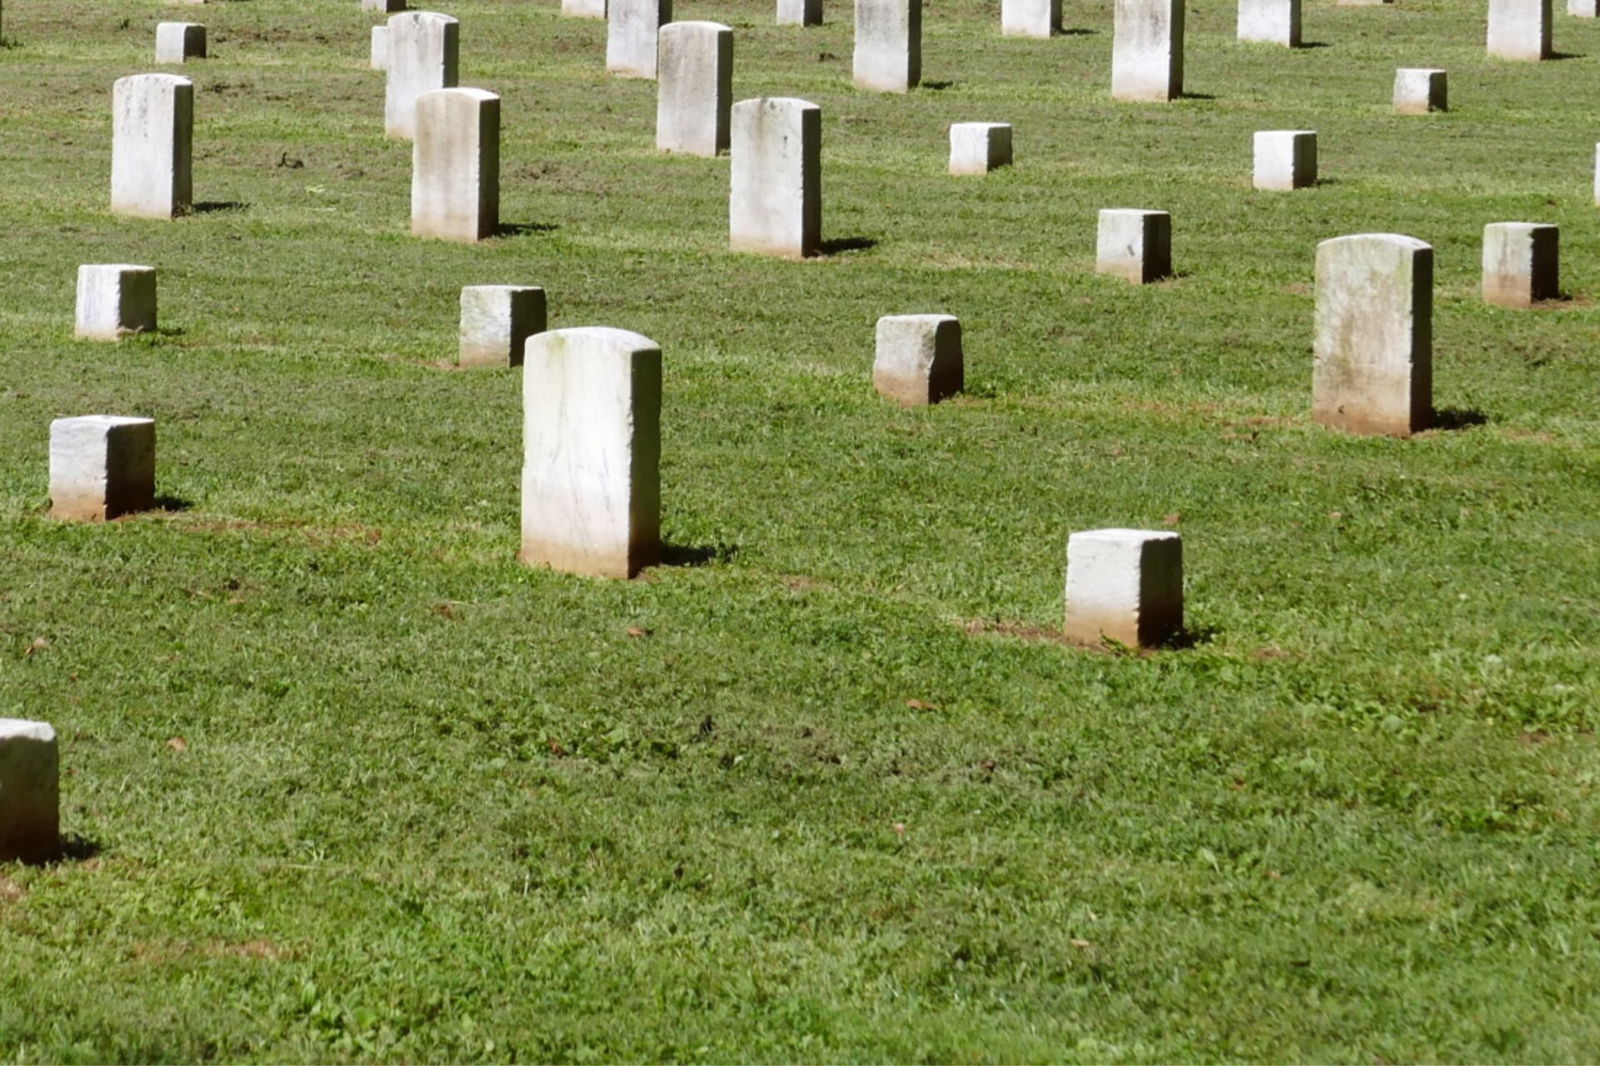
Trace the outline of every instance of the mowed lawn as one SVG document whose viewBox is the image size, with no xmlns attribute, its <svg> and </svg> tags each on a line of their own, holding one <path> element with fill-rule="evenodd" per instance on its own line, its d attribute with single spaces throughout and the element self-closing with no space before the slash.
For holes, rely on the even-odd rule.
<svg viewBox="0 0 1600 1066">
<path fill-rule="evenodd" d="M 849 6 L 830 0 L 822 28 L 776 27 L 766 0 L 680 0 L 674 14 L 735 27 L 735 96 L 798 95 L 823 107 L 823 229 L 831 254 L 800 264 L 727 252 L 727 162 L 654 152 L 655 83 L 606 77 L 602 22 L 560 18 L 555 0 L 459 0 L 462 81 L 503 95 L 502 237 L 467 247 L 408 236 L 410 145 L 382 137 L 383 75 L 366 68 L 370 16 L 353 0 L 5 0 L 0 70 L 0 716 L 48 720 L 60 731 L 65 858 L 47 866 L 0 865 L 0 1059 L 11 1061 L 1572 1061 L 1600 1048 L 1600 413 L 1600 216 L 1593 193 L 1600 22 L 1555 14 L 1556 61 L 1521 65 L 1484 56 L 1484 3 L 1454 0 L 1343 8 L 1308 0 L 1304 50 L 1236 44 L 1231 3 L 1191 0 L 1186 99 L 1161 106 L 1110 101 L 1111 3 L 1068 0 L 1062 37 L 1002 40 L 997 2 L 926 0 L 922 89 L 901 97 L 853 90 Z M 542 284 L 554 327 L 605 325 L 641 331 L 664 349 L 663 504 L 669 563 L 623 584 L 518 566 L 519 372 L 452 368 L 462 284 Z M 1436 248 L 1435 400 L 1448 426 L 1405 441 L 1344 437 L 1309 421 L 1315 244 L 1367 230 L 1411 234 Z M 111 82 L 153 66 L 156 21 L 204 21 L 214 58 L 196 64 L 195 215 L 165 223 L 109 215 Z M 1060 644 L 1066 536 L 1105 525 L 1178 530 L 1185 540 L 1189 646 L 1140 655 Z M 155 417 L 163 510 L 92 528 L 47 520 L 47 428 L 54 417 L 101 412 Z M 898 410 L 870 388 L 874 320 L 905 312 L 950 312 L 965 328 L 968 393 L 933 409 Z M 1500 220 L 1560 224 L 1565 300 L 1518 313 L 1478 297 L 1481 227 Z M 71 340 L 76 265 L 100 261 L 159 267 L 161 332 L 114 346 Z M 1095 213 L 1104 206 L 1171 210 L 1177 279 L 1142 288 L 1092 274 Z M 1260 129 L 1316 129 L 1324 183 L 1292 194 L 1250 190 L 1250 136 Z M 946 176 L 948 124 L 1013 122 L 1017 165 L 982 179 Z M 1389 95 L 1396 66 L 1448 68 L 1449 114 L 1394 116 Z"/>
</svg>

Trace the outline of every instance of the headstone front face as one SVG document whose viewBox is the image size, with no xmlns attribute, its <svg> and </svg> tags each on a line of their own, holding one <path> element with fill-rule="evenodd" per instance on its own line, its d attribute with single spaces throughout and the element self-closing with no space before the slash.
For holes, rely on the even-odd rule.
<svg viewBox="0 0 1600 1066">
<path fill-rule="evenodd" d="M 406 12 L 392 16 L 388 23 L 387 45 L 388 71 L 385 105 L 385 128 L 387 136 L 408 139 L 415 137 L 417 98 L 425 92 L 454 87 L 458 84 L 459 23 L 454 17 L 431 12 Z"/>
<path fill-rule="evenodd" d="M 362 0 L 360 10 L 384 13 L 391 13 L 406 11 L 406 0 Z"/>
<path fill-rule="evenodd" d="M 1396 72 L 1393 96 L 1394 109 L 1399 114 L 1424 114 L 1435 111 L 1442 112 L 1448 110 L 1447 71 L 1439 69 L 1417 68 L 1399 68 Z"/>
<path fill-rule="evenodd" d="M 806 26 L 821 25 L 823 21 L 823 0 L 776 0 L 776 13 L 775 20 L 777 25 L 801 25 Z"/>
<path fill-rule="evenodd" d="M 661 28 L 659 39 L 658 95 L 656 146 L 658 150 L 713 157 L 729 147 L 733 60 L 733 30 L 713 22 L 692 21 L 671 23 Z"/>
<path fill-rule="evenodd" d="M 1115 99 L 1134 101 L 1167 101 L 1181 96 L 1183 91 L 1184 0 L 1115 0 L 1112 68 L 1112 94 Z"/>
<path fill-rule="evenodd" d="M 1301 0 L 1238 0 L 1237 25 L 1237 39 L 1241 41 L 1272 43 L 1294 48 L 1301 46 Z"/>
<path fill-rule="evenodd" d="M 118 214 L 149 218 L 171 218 L 190 209 L 192 199 L 193 82 L 187 78 L 166 74 L 143 74 L 120 78 L 114 83 L 111 211 Z"/>
<path fill-rule="evenodd" d="M 961 391 L 964 379 L 964 363 L 960 324 L 955 317 L 941 314 L 886 315 L 877 321 L 873 384 L 879 393 L 906 406 L 934 404 Z"/>
<path fill-rule="evenodd" d="M 524 425 L 520 561 L 572 573 L 628 579 L 660 559 L 660 413 L 663 361 L 658 344 L 636 333 L 601 326 L 541 332 L 527 340 L 523 371 Z"/>
<path fill-rule="evenodd" d="M 759 98 L 737 102 L 732 109 L 730 208 L 730 249 L 800 258 L 820 252 L 821 207 L 820 172 L 821 108 L 814 104 L 795 98 Z"/>
<path fill-rule="evenodd" d="M 191 58 L 204 58 L 207 54 L 205 26 L 199 24 L 171 22 L 165 22 L 157 24 L 155 60 L 159 63 L 182 63 Z"/>
<path fill-rule="evenodd" d="M 494 235 L 498 227 L 500 97 L 493 93 L 472 87 L 430 91 L 418 97 L 415 105 L 416 125 L 413 158 L 411 231 L 415 235 L 471 242 Z"/>
<path fill-rule="evenodd" d="M 1594 18 L 1600 15 L 1600 0 L 1568 0 L 1567 7 L 1567 12 L 1570 16 L 1585 18 Z"/>
<path fill-rule="evenodd" d="M 1137 209 L 1102 209 L 1098 215 L 1096 272 L 1122 277 L 1135 284 L 1145 284 L 1171 276 L 1171 220 L 1168 212 Z"/>
<path fill-rule="evenodd" d="M 1009 166 L 1012 162 L 1012 125 L 1003 123 L 970 122 L 953 124 L 950 128 L 950 150 L 949 173 L 953 175 L 980 175 L 1002 166 Z"/>
<path fill-rule="evenodd" d="M 388 29 L 387 25 L 372 26 L 370 42 L 370 69 L 382 71 L 387 70 L 388 64 Z"/>
<path fill-rule="evenodd" d="M 147 266 L 124 264 L 88 264 L 79 266 L 76 293 L 75 338 L 115 341 L 130 333 L 153 332 L 157 324 L 157 289 L 155 268 Z"/>
<path fill-rule="evenodd" d="M 461 367 L 505 367 L 522 365 L 526 339 L 546 329 L 546 295 L 541 287 L 525 286 L 481 285 L 463 287 L 460 298 L 459 349 L 458 362 Z"/>
<path fill-rule="evenodd" d="M 0 718 L 0 861 L 42 862 L 56 856 L 60 850 L 59 823 L 59 759 L 56 733 L 49 724 L 37 721 Z"/>
<path fill-rule="evenodd" d="M 1315 131 L 1259 131 L 1254 136 L 1253 187 L 1258 190 L 1291 190 L 1313 186 L 1317 183 L 1317 145 Z"/>
<path fill-rule="evenodd" d="M 1181 537 L 1175 532 L 1107 529 L 1070 534 L 1067 555 L 1065 637 L 1075 642 L 1097 647 L 1108 639 L 1129 647 L 1152 647 L 1171 642 L 1181 634 L 1183 626 L 1183 578 Z"/>
<path fill-rule="evenodd" d="M 1556 225 L 1515 222 L 1487 224 L 1484 230 L 1482 256 L 1482 295 L 1487 303 L 1510 308 L 1527 308 L 1537 301 L 1557 298 L 1559 294 L 1559 230 Z"/>
<path fill-rule="evenodd" d="M 654 79 L 657 75 L 659 30 L 672 21 L 672 0 L 608 0 L 608 29 L 606 55 L 606 70 L 620 76 Z"/>
<path fill-rule="evenodd" d="M 907 92 L 919 83 L 921 60 L 921 0 L 855 0 L 853 71 L 854 83 L 858 88 L 884 92 Z"/>
<path fill-rule="evenodd" d="M 1050 38 L 1061 26 L 1061 0 L 1001 0 L 1001 32 L 1003 36 L 1014 36 L 1040 38 Z"/>
<path fill-rule="evenodd" d="M 155 426 L 153 419 L 102 415 L 55 419 L 50 426 L 49 467 L 50 516 L 58 519 L 78 521 L 101 521 L 152 508 L 154 502 Z"/>
<path fill-rule="evenodd" d="M 1434 250 L 1428 244 L 1408 236 L 1389 234 L 1359 234 L 1322 241 L 1317 248 L 1313 399 L 1313 420 L 1331 427 L 1358 434 L 1406 436 L 1426 428 L 1432 416 L 1431 324 Z"/>
<path fill-rule="evenodd" d="M 603 19 L 607 18 L 607 0 L 562 0 L 561 12 L 564 16 Z"/>
<path fill-rule="evenodd" d="M 1489 55 L 1505 59 L 1538 61 L 1551 56 L 1552 0 L 1489 0 L 1487 47 Z"/>
</svg>

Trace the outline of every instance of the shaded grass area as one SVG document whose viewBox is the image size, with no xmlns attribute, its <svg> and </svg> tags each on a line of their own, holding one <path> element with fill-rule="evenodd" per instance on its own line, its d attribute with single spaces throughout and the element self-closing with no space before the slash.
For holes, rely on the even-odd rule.
<svg viewBox="0 0 1600 1066">
<path fill-rule="evenodd" d="M 68 862 L 0 870 L 0 1056 L 13 1060 L 1574 1060 L 1595 1047 L 1597 695 L 1596 221 L 1591 188 L 1600 25 L 1557 15 L 1555 64 L 1487 61 L 1478 4 L 1307 7 L 1305 51 L 1235 44 L 1230 4 L 1190 8 L 1189 99 L 1158 107 L 1109 101 L 1110 4 L 1071 7 L 1066 37 L 1000 40 L 997 4 L 935 0 L 926 5 L 924 76 L 948 87 L 887 98 L 851 90 L 848 8 L 814 31 L 774 27 L 762 2 L 686 3 L 676 13 L 736 27 L 736 95 L 804 95 L 824 108 L 824 237 L 853 247 L 805 264 L 726 253 L 726 163 L 653 153 L 654 85 L 604 77 L 602 24 L 560 19 L 551 3 L 461 1 L 463 81 L 504 95 L 503 236 L 471 249 L 407 237 L 409 148 L 381 139 L 382 76 L 364 69 L 370 15 L 318 0 L 244 0 L 203 6 L 12 0 L 0 60 L 0 715 L 50 719 L 62 733 Z M 616 585 L 517 567 L 518 375 L 449 371 L 462 284 L 544 284 L 554 324 L 635 328 L 664 345 L 664 531 L 680 564 Z M 1437 248 L 1436 401 L 1455 425 L 1403 442 L 1343 438 L 1309 423 L 1311 268 L 1316 240 L 1367 230 L 1411 233 Z M 215 58 L 183 69 L 197 81 L 196 200 L 223 207 L 164 224 L 108 216 L 110 80 L 148 69 L 154 22 L 205 21 Z M 1057 642 L 1067 532 L 1112 524 L 1182 531 L 1194 647 L 1142 656 L 1073 651 Z M 164 511 L 92 529 L 44 519 L 47 422 L 91 410 L 155 416 Z M 895 410 L 870 392 L 872 324 L 882 313 L 956 313 L 966 333 L 969 394 L 932 410 Z M 1513 218 L 1562 226 L 1566 300 L 1522 314 L 1483 306 L 1477 294 L 1481 226 Z M 160 267 L 162 333 L 111 347 L 69 341 L 75 265 L 112 260 Z M 1177 280 L 1141 289 L 1091 275 L 1095 211 L 1111 205 L 1172 210 Z M 1271 127 L 1317 129 L 1324 185 L 1290 195 L 1249 190 L 1250 134 Z M 944 175 L 948 123 L 1012 121 L 1018 166 L 977 181 Z M 1447 67 L 1454 111 L 1415 119 L 1388 112 L 1394 67 Z"/>
</svg>

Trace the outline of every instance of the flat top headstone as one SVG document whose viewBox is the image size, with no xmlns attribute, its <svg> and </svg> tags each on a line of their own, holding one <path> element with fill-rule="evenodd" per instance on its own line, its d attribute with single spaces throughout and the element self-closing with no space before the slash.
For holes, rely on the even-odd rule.
<svg viewBox="0 0 1600 1066">
<path fill-rule="evenodd" d="M 47 743 L 56 741 L 56 732 L 49 723 L 22 719 L 0 718 L 0 740 L 11 739 L 28 739 Z"/>
</svg>

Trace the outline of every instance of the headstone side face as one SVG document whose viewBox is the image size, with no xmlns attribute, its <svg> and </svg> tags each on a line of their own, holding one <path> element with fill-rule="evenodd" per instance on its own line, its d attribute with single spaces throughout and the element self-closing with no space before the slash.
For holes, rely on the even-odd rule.
<svg viewBox="0 0 1600 1066">
<path fill-rule="evenodd" d="M 417 98 L 426 92 L 453 87 L 458 85 L 459 21 L 452 17 L 434 12 L 403 12 L 389 18 L 387 35 L 387 75 L 385 102 L 385 130 L 388 137 L 410 139 L 415 136 Z"/>
<path fill-rule="evenodd" d="M 1073 533 L 1068 537 L 1065 636 L 1071 641 L 1096 647 L 1109 639 L 1130 647 L 1152 647 L 1172 642 L 1181 634 L 1184 620 L 1183 603 L 1182 538 L 1174 532 L 1109 529 Z"/>
<path fill-rule="evenodd" d="M 56 732 L 47 722 L 0 718 L 0 861 L 42 862 L 55 857 L 60 851 L 59 816 L 59 757 Z"/>
<path fill-rule="evenodd" d="M 1112 94 L 1115 99 L 1131 101 L 1167 101 L 1183 95 L 1185 0 L 1115 0 L 1112 69 Z"/>
<path fill-rule="evenodd" d="M 193 82 L 187 78 L 166 74 L 138 74 L 116 80 L 113 90 L 113 138 L 111 208 L 113 213 L 146 218 L 170 218 L 188 211 L 192 201 Z"/>
<path fill-rule="evenodd" d="M 1548 58 L 1552 55 L 1551 42 L 1552 0 L 1489 0 L 1487 50 L 1489 55 L 1510 60 L 1536 61 Z"/>
<path fill-rule="evenodd" d="M 77 278 L 74 336 L 79 339 L 115 341 L 130 333 L 154 332 L 157 324 L 157 296 L 156 273 L 154 267 L 126 264 L 86 264 L 79 267 Z"/>
<path fill-rule="evenodd" d="M 1137 209 L 1102 209 L 1098 216 L 1096 259 L 1096 272 L 1122 277 L 1133 284 L 1146 284 L 1171 276 L 1171 218 L 1168 212 Z"/>
<path fill-rule="evenodd" d="M 541 287 L 526 286 L 481 285 L 463 287 L 460 297 L 459 341 L 458 364 L 463 367 L 505 367 L 521 365 L 528 337 L 545 331 L 547 324 L 546 294 Z"/>
<path fill-rule="evenodd" d="M 1061 27 L 1061 0 L 1001 0 L 1001 32 L 1003 36 L 1046 38 L 1053 36 Z"/>
<path fill-rule="evenodd" d="M 1241 41 L 1270 43 L 1296 48 L 1301 46 L 1301 0 L 1238 0 L 1237 23 L 1237 39 Z"/>
<path fill-rule="evenodd" d="M 921 63 L 921 0 L 855 0 L 854 19 L 853 80 L 857 88 L 883 92 L 906 92 L 919 84 Z"/>
<path fill-rule="evenodd" d="M 1002 166 L 1009 166 L 1012 162 L 1012 128 L 1010 124 L 974 122 L 953 124 L 950 128 L 950 151 L 949 172 L 953 175 L 982 175 Z"/>
<path fill-rule="evenodd" d="M 730 27 L 710 22 L 672 22 L 660 30 L 658 75 L 657 150 L 712 157 L 729 148 L 733 61 L 733 32 Z"/>
<path fill-rule="evenodd" d="M 155 427 L 153 419 L 98 415 L 57 419 L 51 423 L 49 454 L 50 515 L 56 519 L 76 521 L 101 521 L 152 508 L 154 501 Z"/>
<path fill-rule="evenodd" d="M 1511 308 L 1526 308 L 1538 301 L 1559 297 L 1559 230 L 1557 225 L 1509 222 L 1487 224 L 1484 230 L 1482 257 L 1482 294 L 1486 303 Z"/>
<path fill-rule="evenodd" d="M 1406 436 L 1426 428 L 1432 417 L 1431 323 L 1434 249 L 1418 239 L 1396 234 L 1359 234 L 1322 241 L 1317 248 L 1313 392 L 1313 419 L 1323 425 L 1357 434 Z"/>
<path fill-rule="evenodd" d="M 388 64 L 388 25 L 378 25 L 371 28 L 369 59 L 370 69 L 381 71 L 387 70 Z"/>
<path fill-rule="evenodd" d="M 189 23 L 163 22 L 157 24 L 156 43 L 156 63 L 182 63 L 191 58 L 205 58 L 207 53 L 206 32 L 204 25 Z"/>
<path fill-rule="evenodd" d="M 1394 109 L 1399 114 L 1424 114 L 1435 111 L 1446 111 L 1448 107 L 1447 84 L 1447 72 L 1439 69 L 1413 68 L 1401 68 L 1396 71 L 1393 98 Z"/>
<path fill-rule="evenodd" d="M 797 25 L 808 26 L 821 25 L 823 21 L 823 0 L 776 0 L 775 22 L 779 25 Z"/>
<path fill-rule="evenodd" d="M 905 406 L 935 404 L 961 391 L 964 383 L 964 362 L 960 323 L 955 317 L 941 314 L 886 315 L 877 321 L 873 383 L 879 393 Z"/>
<path fill-rule="evenodd" d="M 563 16 L 602 19 L 607 18 L 607 0 L 562 0 L 561 11 Z"/>
<path fill-rule="evenodd" d="M 659 31 L 673 20 L 671 0 L 608 0 L 607 9 L 608 30 L 606 52 L 606 70 L 620 76 L 653 79 L 657 76 Z"/>
<path fill-rule="evenodd" d="M 1259 131 L 1254 136 L 1253 187 L 1258 190 L 1281 191 L 1315 186 L 1317 179 L 1317 154 L 1316 135 L 1314 131 Z"/>
<path fill-rule="evenodd" d="M 426 92 L 417 98 L 412 183 L 412 234 L 473 243 L 493 235 L 498 228 L 500 97 L 482 89 L 456 88 Z"/>
<path fill-rule="evenodd" d="M 659 345 L 636 333 L 602 326 L 541 332 L 527 340 L 523 371 L 524 423 L 520 561 L 566 572 L 616 578 L 631 578 L 660 558 L 660 418 L 662 359 Z"/>
<path fill-rule="evenodd" d="M 730 155 L 730 249 L 798 258 L 816 255 L 821 249 L 821 200 L 820 177 L 821 109 L 816 104 L 793 98 L 759 98 L 737 102 L 732 109 L 732 133 Z"/>
</svg>

